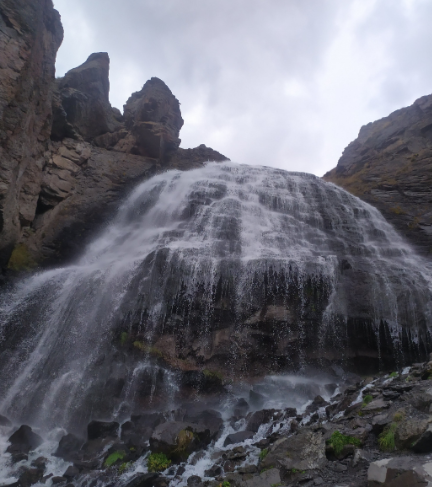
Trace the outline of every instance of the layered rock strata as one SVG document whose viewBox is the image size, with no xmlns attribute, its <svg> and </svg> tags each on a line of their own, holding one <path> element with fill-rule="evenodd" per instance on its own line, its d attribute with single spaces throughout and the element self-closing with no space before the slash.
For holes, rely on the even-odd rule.
<svg viewBox="0 0 432 487">
<path fill-rule="evenodd" d="M 29 5 L 23 0 L 16 2 L 5 0 L 0 2 L 0 41 L 2 46 L 0 59 L 0 267 L 21 271 L 43 264 L 57 263 L 76 255 L 88 239 L 111 214 L 120 199 L 132 185 L 154 173 L 169 168 L 187 169 L 198 166 L 208 160 L 227 160 L 225 156 L 204 146 L 193 149 L 179 149 L 180 142 L 179 133 L 183 123 L 178 101 L 162 80 L 153 78 L 146 82 L 141 91 L 133 94 L 124 106 L 124 116 L 109 103 L 109 57 L 107 53 L 94 53 L 80 66 L 71 70 L 62 78 L 55 80 L 55 57 L 63 36 L 59 13 L 53 8 L 51 0 L 38 0 Z"/>
<path fill-rule="evenodd" d="M 63 31 L 58 12 L 54 10 L 51 0 L 35 0 L 31 2 L 23 0 L 1 0 L 0 5 L 0 243 L 0 265 L 5 265 L 14 246 L 20 237 L 22 228 L 29 226 L 35 217 L 37 203 L 42 183 L 42 170 L 44 166 L 44 152 L 48 149 L 52 120 L 52 96 L 54 88 L 55 63 L 56 53 L 63 37 Z"/>
<path fill-rule="evenodd" d="M 432 94 L 416 100 L 412 106 L 398 110 L 386 117 L 361 128 L 358 138 L 348 145 L 335 168 L 324 176 L 324 180 L 333 182 L 378 208 L 389 221 L 419 249 L 426 254 L 432 252 Z"/>
</svg>

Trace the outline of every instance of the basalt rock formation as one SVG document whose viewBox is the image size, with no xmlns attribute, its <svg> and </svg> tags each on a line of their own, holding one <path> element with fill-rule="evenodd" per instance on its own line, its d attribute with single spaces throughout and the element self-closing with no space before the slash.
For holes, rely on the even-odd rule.
<svg viewBox="0 0 432 487">
<path fill-rule="evenodd" d="M 208 160 L 227 160 L 225 156 L 204 146 L 193 149 L 180 149 L 179 133 L 183 123 L 178 101 L 163 81 L 152 77 L 139 92 L 133 94 L 124 106 L 124 116 L 109 103 L 109 57 L 107 53 L 94 53 L 80 66 L 71 70 L 62 78 L 55 80 L 55 57 L 63 36 L 59 13 L 53 8 L 51 0 L 38 0 L 34 2 L 0 0 L 0 161 L 0 267 L 19 270 L 61 262 L 77 253 L 101 224 L 109 218 L 119 201 L 134 184 L 154 173 L 169 168 L 187 169 L 198 166 Z"/>
<path fill-rule="evenodd" d="M 335 168 L 324 176 L 324 180 L 333 182 L 378 208 L 386 218 L 420 250 L 426 254 L 432 251 L 432 94 L 416 100 L 412 106 L 398 110 L 386 117 L 362 127 L 357 139 L 348 145 Z"/>
</svg>

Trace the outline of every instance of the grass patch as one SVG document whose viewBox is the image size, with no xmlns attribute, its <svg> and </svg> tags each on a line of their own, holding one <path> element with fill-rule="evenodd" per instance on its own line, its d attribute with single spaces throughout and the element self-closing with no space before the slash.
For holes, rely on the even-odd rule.
<svg viewBox="0 0 432 487">
<path fill-rule="evenodd" d="M 397 423 L 391 423 L 391 425 L 386 427 L 383 432 L 379 435 L 378 440 L 379 446 L 382 451 L 393 451 L 396 449 L 395 442 L 395 434 L 397 427 Z"/>
<path fill-rule="evenodd" d="M 231 486 L 230 482 L 226 481 L 222 481 L 224 482 L 220 483 L 218 487 L 229 487 Z"/>
<path fill-rule="evenodd" d="M 116 463 L 117 461 L 122 460 L 125 458 L 126 454 L 124 451 L 120 450 L 121 451 L 117 451 L 109 455 L 105 461 L 104 464 L 105 467 L 110 467 Z"/>
<path fill-rule="evenodd" d="M 364 396 L 363 400 L 362 407 L 366 406 L 371 402 L 373 401 L 373 396 L 369 395 L 365 395 L 367 396 Z"/>
<path fill-rule="evenodd" d="M 361 447 L 361 441 L 357 438 L 341 434 L 339 431 L 335 431 L 327 442 L 331 446 L 332 446 L 336 456 L 341 453 L 345 445 L 351 445 Z"/>
<path fill-rule="evenodd" d="M 390 379 L 391 378 L 395 378 L 398 377 L 398 373 L 397 372 L 393 372 L 389 374 Z"/>
<path fill-rule="evenodd" d="M 263 461 L 267 455 L 268 453 L 268 448 L 263 449 L 260 453 L 259 456 L 260 461 Z"/>
<path fill-rule="evenodd" d="M 168 468 L 171 463 L 171 459 L 170 461 L 165 454 L 161 453 L 153 453 L 148 457 L 147 464 L 147 465 L 149 472 L 159 472 L 164 470 Z"/>
</svg>

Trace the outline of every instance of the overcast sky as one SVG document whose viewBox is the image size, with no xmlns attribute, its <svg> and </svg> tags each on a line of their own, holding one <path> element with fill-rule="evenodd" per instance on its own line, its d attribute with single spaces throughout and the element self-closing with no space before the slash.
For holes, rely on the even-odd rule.
<svg viewBox="0 0 432 487">
<path fill-rule="evenodd" d="M 66 35 L 57 57 L 57 77 L 83 63 L 92 52 L 107 51 L 111 59 L 111 104 L 121 109 L 131 93 L 140 90 L 145 81 L 154 76 L 161 78 L 179 100 L 185 124 L 181 132 L 182 147 L 194 147 L 202 143 L 215 149 L 237 162 L 273 166 L 289 170 L 311 172 L 320 176 L 335 166 L 345 146 L 356 137 L 361 126 L 410 104 L 418 97 L 432 93 L 432 0 L 73 0 L 54 0 L 55 7 L 60 11 Z"/>
</svg>

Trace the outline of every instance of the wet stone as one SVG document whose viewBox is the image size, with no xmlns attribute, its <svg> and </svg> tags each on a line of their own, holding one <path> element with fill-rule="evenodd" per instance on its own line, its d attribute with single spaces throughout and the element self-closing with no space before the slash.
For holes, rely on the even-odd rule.
<svg viewBox="0 0 432 487">
<path fill-rule="evenodd" d="M 202 480 L 199 476 L 193 475 L 195 476 L 192 476 L 187 479 L 187 483 L 188 487 L 198 487 L 201 485 L 202 481 Z"/>
<path fill-rule="evenodd" d="M 59 484 L 65 482 L 67 482 L 68 479 L 66 477 L 60 476 L 55 476 L 57 477 L 52 477 L 51 480 L 53 485 Z"/>
<path fill-rule="evenodd" d="M 61 438 L 57 449 L 53 456 L 56 456 L 62 458 L 65 460 L 72 460 L 76 457 L 76 452 L 80 449 L 84 442 L 85 441 L 81 439 L 72 434 L 67 434 Z"/>
<path fill-rule="evenodd" d="M 21 454 L 26 454 L 38 447 L 43 441 L 41 437 L 32 431 L 32 428 L 26 425 L 22 425 L 8 440 L 11 444 L 6 451 L 14 455 Z"/>
<path fill-rule="evenodd" d="M 254 432 L 248 431 L 242 431 L 228 435 L 224 442 L 224 446 L 229 446 L 227 445 L 239 443 L 252 438 L 255 434 Z"/>
<path fill-rule="evenodd" d="M 64 477 L 69 480 L 70 479 L 72 479 L 80 474 L 80 470 L 75 466 L 69 466 L 65 472 L 64 471 L 63 477 Z"/>
</svg>

